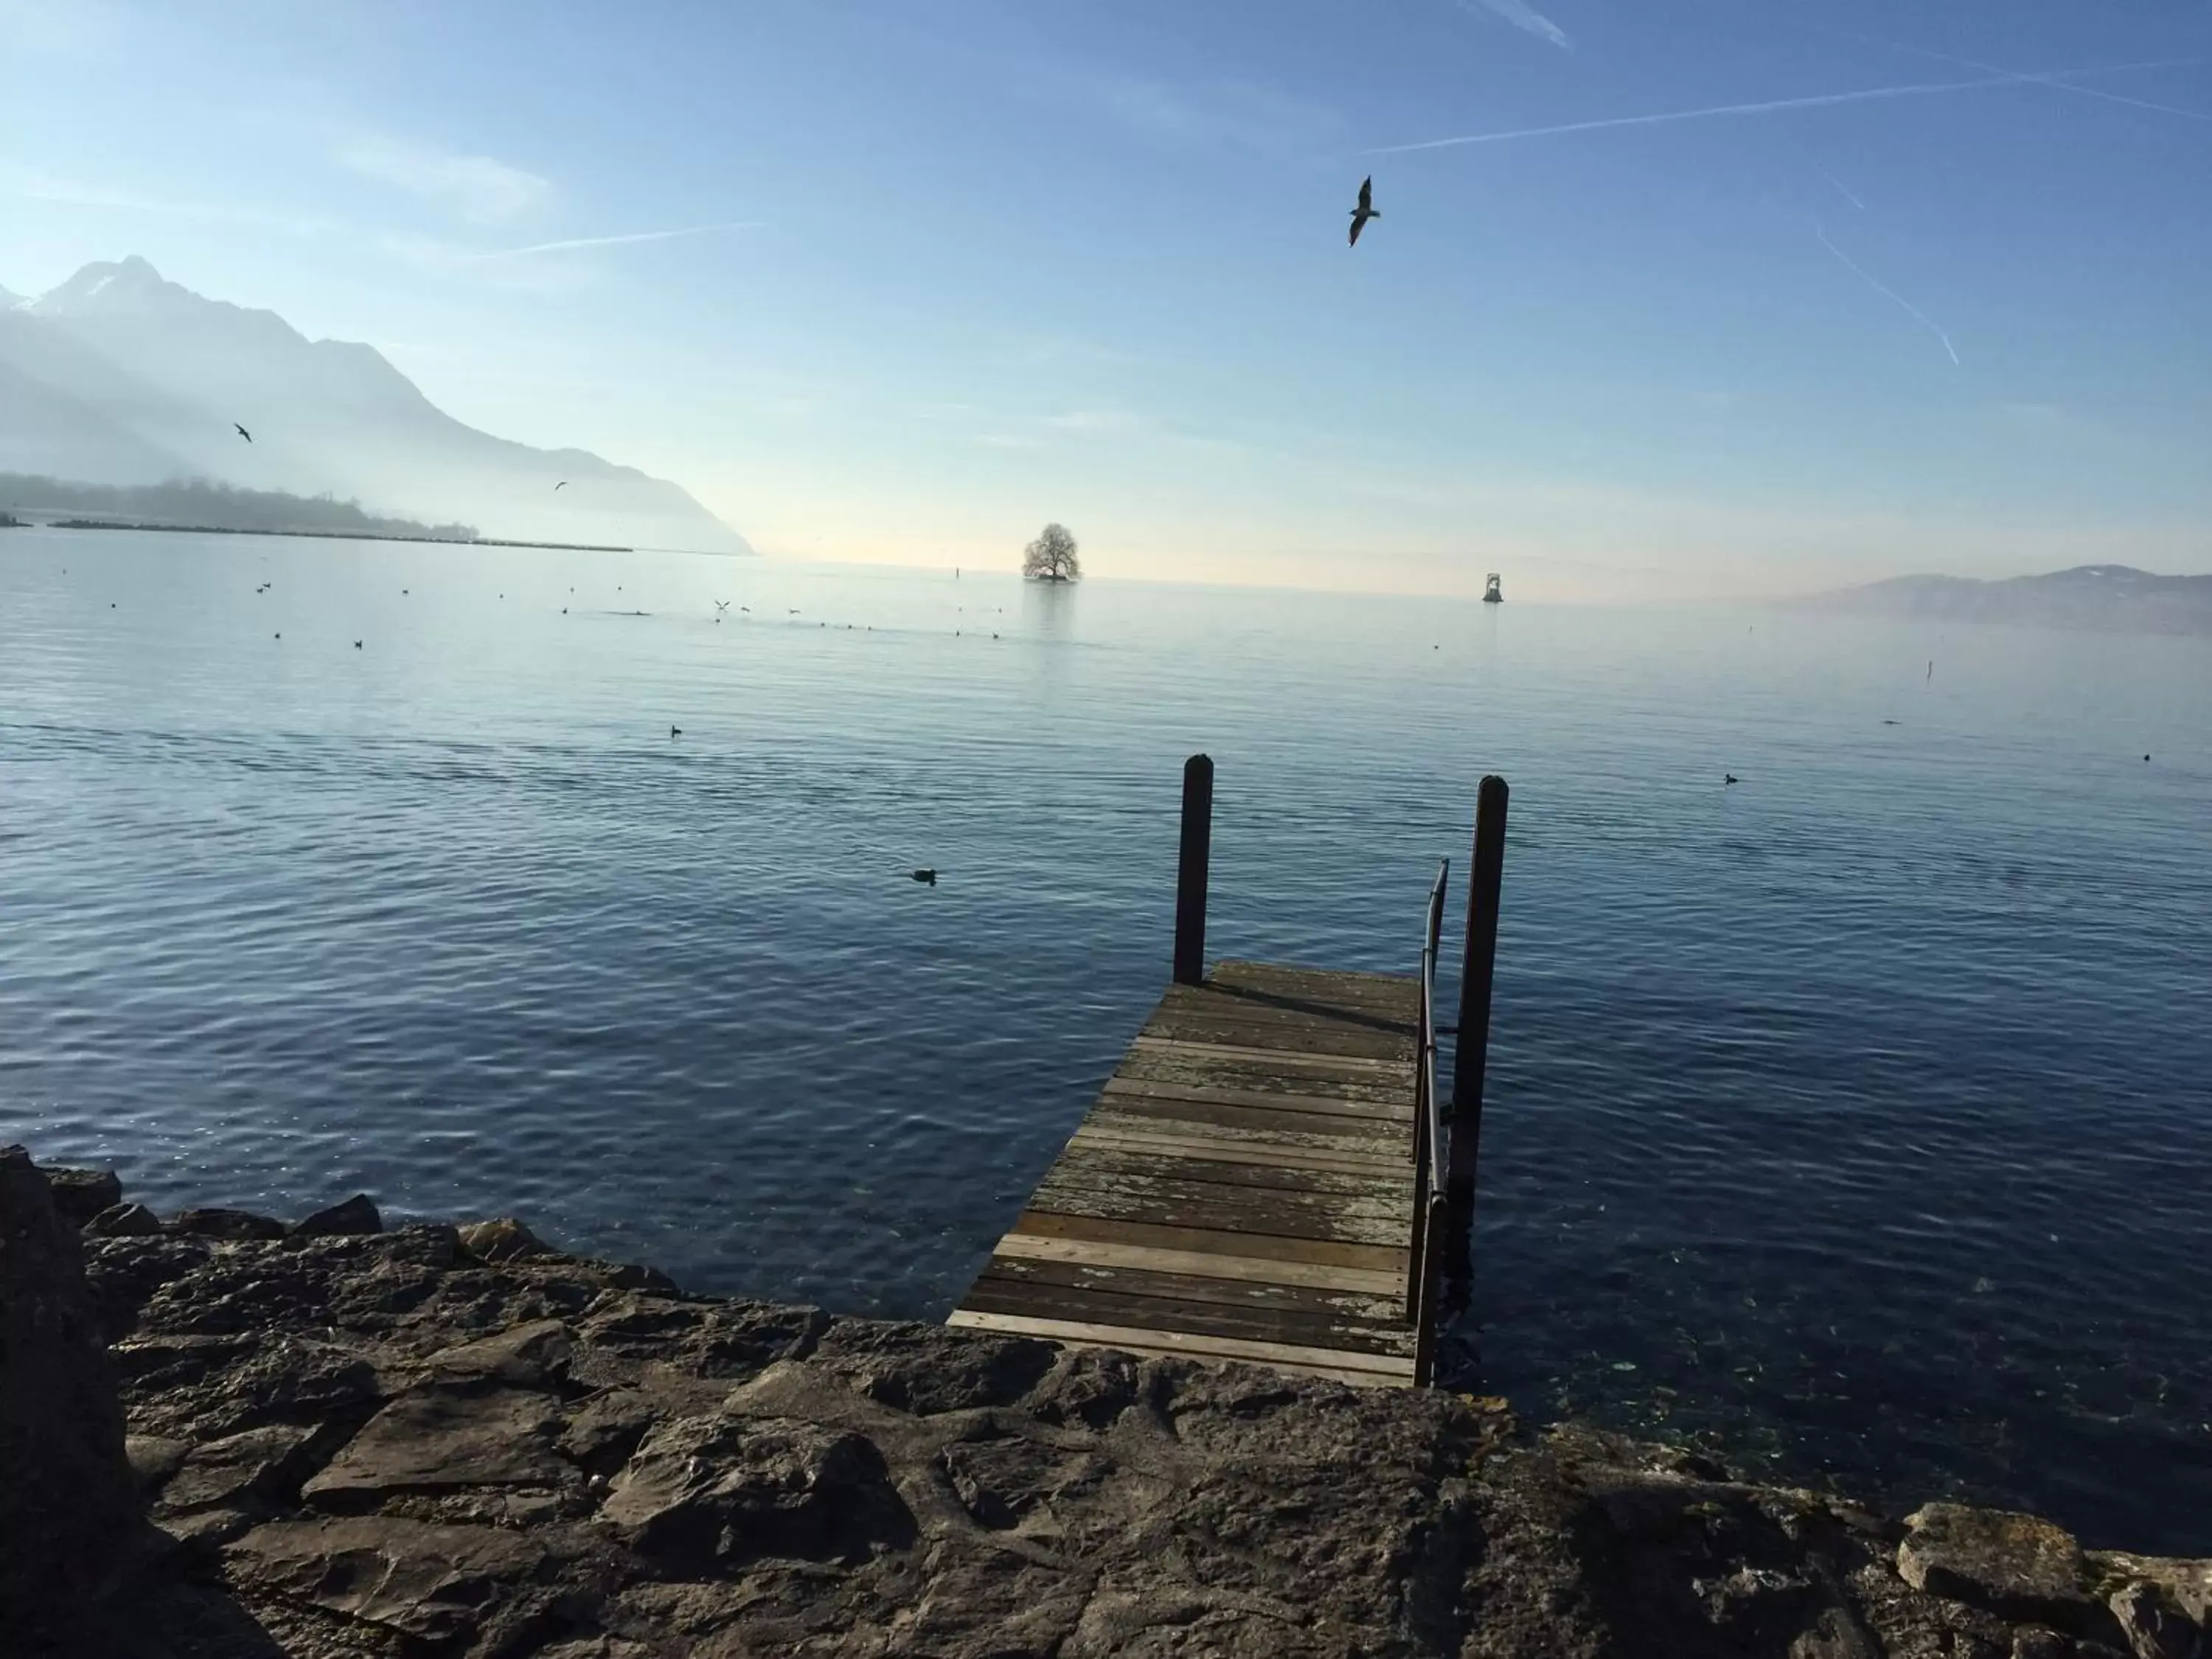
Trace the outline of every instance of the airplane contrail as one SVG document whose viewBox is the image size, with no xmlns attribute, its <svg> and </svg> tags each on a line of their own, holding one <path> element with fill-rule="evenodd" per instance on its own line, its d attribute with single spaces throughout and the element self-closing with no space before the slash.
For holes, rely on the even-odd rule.
<svg viewBox="0 0 2212 1659">
<path fill-rule="evenodd" d="M 1863 211 L 1865 206 L 1865 203 L 1825 167 L 1816 167 L 1822 176 L 1856 209 Z"/>
<path fill-rule="evenodd" d="M 1364 155 L 1396 155 L 1455 147 L 1494 143 L 1603 130 L 1666 125 L 1704 119 L 1897 99 L 2020 84 L 2068 85 L 2062 76 L 2153 68 L 2175 67 L 2197 60 L 2161 60 L 2050 73 L 1996 73 L 1970 80 L 1916 83 L 1611 118 L 1468 135 L 1370 149 L 1359 153 Z"/>
<path fill-rule="evenodd" d="M 762 228 L 763 222 L 732 222 L 662 230 L 564 240 L 470 256 L 472 263 L 511 258 L 579 249 L 657 241 L 694 236 L 722 230 Z"/>
<path fill-rule="evenodd" d="M 1815 223 L 1816 236 L 1828 251 L 1877 292 L 1889 299 L 1936 334 L 1943 345 L 1954 366 L 1959 366 L 1961 362 L 1947 332 L 1936 323 L 1901 295 L 1881 283 L 1846 255 L 1826 235 L 1825 228 Z"/>
<path fill-rule="evenodd" d="M 1802 28 L 1832 38 L 1993 74 L 2008 74 L 1994 64 L 1926 47 L 1785 15 L 1782 20 Z M 2072 82 L 2059 72 L 2022 73 L 2022 80 L 2088 97 L 2203 122 L 2212 122 L 2212 114 Z M 2202 59 L 2174 61 L 2160 65 L 2136 65 L 2129 67 L 2188 67 L 2201 64 Z"/>
</svg>

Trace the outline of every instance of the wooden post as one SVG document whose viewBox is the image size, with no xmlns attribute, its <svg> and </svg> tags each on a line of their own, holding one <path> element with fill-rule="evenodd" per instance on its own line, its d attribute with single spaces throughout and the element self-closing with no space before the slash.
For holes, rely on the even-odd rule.
<svg viewBox="0 0 2212 1659">
<path fill-rule="evenodd" d="M 1190 756 L 1184 767 L 1173 977 L 1177 984 L 1201 984 L 1205 975 L 1205 942 L 1213 766 L 1208 755 Z"/>
<path fill-rule="evenodd" d="M 1470 1250 L 1509 792 L 1504 779 L 1489 775 L 1480 783 L 1473 847 L 1454 1068 L 1447 1191 L 1449 1208 L 1446 1264 L 1453 1284 L 1452 1305 L 1464 1307 L 1470 1271 Z"/>
</svg>

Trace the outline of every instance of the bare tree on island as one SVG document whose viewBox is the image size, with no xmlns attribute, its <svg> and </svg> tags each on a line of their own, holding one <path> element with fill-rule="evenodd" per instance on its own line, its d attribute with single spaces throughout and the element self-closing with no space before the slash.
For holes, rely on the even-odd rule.
<svg viewBox="0 0 2212 1659">
<path fill-rule="evenodd" d="M 1072 582 L 1080 578 L 1077 539 L 1063 525 L 1049 522 L 1036 538 L 1028 544 L 1024 555 L 1023 573 L 1026 579 L 1051 582 Z"/>
</svg>

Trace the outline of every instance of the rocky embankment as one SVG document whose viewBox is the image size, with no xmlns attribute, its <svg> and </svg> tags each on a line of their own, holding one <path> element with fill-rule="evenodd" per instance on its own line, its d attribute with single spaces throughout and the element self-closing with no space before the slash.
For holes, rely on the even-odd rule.
<svg viewBox="0 0 2212 1659">
<path fill-rule="evenodd" d="M 100 1175 L 37 1171 L 15 1150 L 0 1156 L 0 1648 L 22 1654 L 628 1659 L 757 1656 L 1537 1656 L 2179 1659 L 2199 1653 L 2212 1565 L 2094 1552 L 2038 1518 L 1936 1504 L 1895 1521 L 1822 1495 L 1742 1484 L 1695 1457 L 1583 1431 L 1526 1435 L 1506 1413 L 1450 1395 L 1367 1392 L 1237 1366 L 1218 1369 L 682 1292 L 655 1272 L 559 1255 L 512 1221 L 386 1230 L 365 1198 L 293 1224 L 219 1210 L 155 1218 Z"/>
</svg>

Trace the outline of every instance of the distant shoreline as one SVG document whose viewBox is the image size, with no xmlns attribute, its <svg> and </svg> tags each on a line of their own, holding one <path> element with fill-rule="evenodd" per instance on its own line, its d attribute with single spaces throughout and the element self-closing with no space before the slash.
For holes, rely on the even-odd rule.
<svg viewBox="0 0 2212 1659">
<path fill-rule="evenodd" d="M 361 530 L 319 530 L 195 526 L 86 519 L 54 520 L 40 526 L 16 521 L 15 527 L 72 530 L 132 531 L 418 543 L 445 545 L 530 548 L 559 550 L 634 552 L 635 548 L 606 544 L 562 544 L 542 541 L 483 538 L 465 538 Z"/>
</svg>

